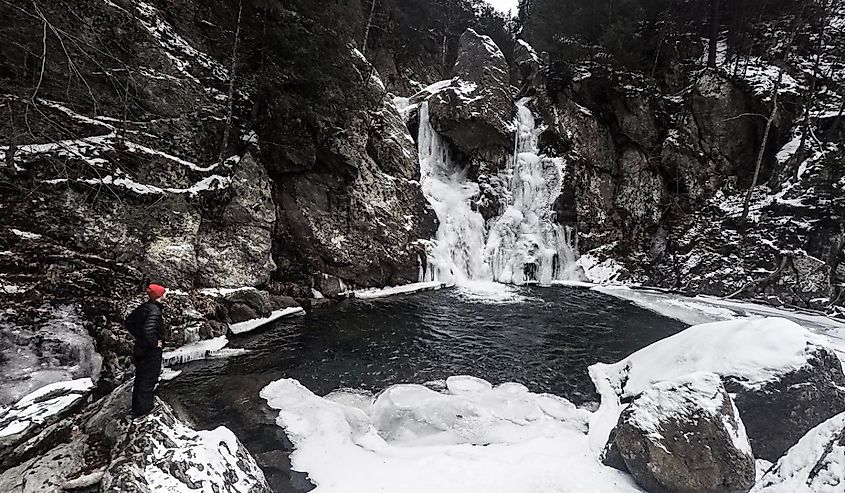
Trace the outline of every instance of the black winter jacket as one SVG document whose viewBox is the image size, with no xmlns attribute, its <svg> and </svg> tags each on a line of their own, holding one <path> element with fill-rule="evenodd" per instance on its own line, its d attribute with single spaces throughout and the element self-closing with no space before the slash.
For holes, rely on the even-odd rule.
<svg viewBox="0 0 845 493">
<path fill-rule="evenodd" d="M 156 349 L 159 341 L 164 341 L 164 330 L 163 307 L 160 303 L 150 300 L 137 307 L 127 318 L 127 324 L 135 337 L 135 352 L 145 352 Z"/>
</svg>

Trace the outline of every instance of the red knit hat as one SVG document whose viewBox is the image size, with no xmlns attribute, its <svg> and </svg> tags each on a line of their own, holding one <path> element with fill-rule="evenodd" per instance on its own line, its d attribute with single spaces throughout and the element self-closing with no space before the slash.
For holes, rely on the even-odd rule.
<svg viewBox="0 0 845 493">
<path fill-rule="evenodd" d="M 163 297 L 166 291 L 166 287 L 156 284 L 151 284 L 145 289 L 151 299 L 155 300 Z"/>
</svg>

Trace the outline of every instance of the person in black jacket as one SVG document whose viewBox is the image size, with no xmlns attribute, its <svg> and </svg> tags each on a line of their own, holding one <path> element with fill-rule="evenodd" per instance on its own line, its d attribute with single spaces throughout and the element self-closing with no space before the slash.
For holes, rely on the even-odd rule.
<svg viewBox="0 0 845 493">
<path fill-rule="evenodd" d="M 132 415 L 137 418 L 146 415 L 154 408 L 154 390 L 158 380 L 162 365 L 162 350 L 164 346 L 164 325 L 162 301 L 167 288 L 157 284 L 149 284 L 146 289 L 149 299 L 134 310 L 127 318 L 126 324 L 128 329 L 135 339 L 133 354 L 133 362 L 136 369 L 132 400 Z"/>
</svg>

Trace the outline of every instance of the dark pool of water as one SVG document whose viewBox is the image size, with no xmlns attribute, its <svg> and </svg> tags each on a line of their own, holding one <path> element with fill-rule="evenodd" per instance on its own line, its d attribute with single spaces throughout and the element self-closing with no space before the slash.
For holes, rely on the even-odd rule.
<svg viewBox="0 0 845 493">
<path fill-rule="evenodd" d="M 233 430 L 257 458 L 277 491 L 306 491 L 310 486 L 303 476 L 289 471 L 286 458 L 291 449 L 281 429 L 273 424 L 275 415 L 257 395 L 261 388 L 272 381 L 284 377 L 295 378 L 320 396 L 340 387 L 365 388 L 376 392 L 396 383 L 422 383 L 464 373 L 484 378 L 494 383 L 519 382 L 536 392 L 550 392 L 580 404 L 596 398 L 586 367 L 597 362 L 614 362 L 651 343 L 681 330 L 684 325 L 623 301 L 588 290 L 565 288 L 522 288 L 517 292 L 526 298 L 518 303 L 494 304 L 469 301 L 451 289 L 369 301 L 350 300 L 331 308 L 281 322 L 260 332 L 233 340 L 229 347 L 244 347 L 248 353 L 225 360 L 197 362 L 186 365 L 181 376 L 165 385 L 161 394 L 201 427 L 225 425 Z"/>
</svg>

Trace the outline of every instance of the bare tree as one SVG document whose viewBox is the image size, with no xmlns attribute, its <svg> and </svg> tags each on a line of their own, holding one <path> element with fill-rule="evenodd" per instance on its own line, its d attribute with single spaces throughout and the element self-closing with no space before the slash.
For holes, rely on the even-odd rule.
<svg viewBox="0 0 845 493">
<path fill-rule="evenodd" d="M 362 45 L 362 54 L 366 55 L 367 48 L 369 35 L 373 22 L 376 4 L 376 0 L 371 0 L 370 9 L 368 19 L 365 30 L 364 37 Z"/>
<path fill-rule="evenodd" d="M 802 0 L 799 11 L 792 20 L 789 38 L 785 45 L 779 65 L 778 74 L 773 86 L 771 95 L 772 101 L 772 108 L 767 120 L 756 162 L 755 169 L 751 183 L 744 200 L 742 214 L 738 222 L 740 226 L 744 225 L 748 218 L 751 198 L 758 181 L 762 163 L 768 141 L 769 135 L 773 122 L 777 116 L 778 108 L 778 96 L 789 54 L 801 19 L 803 15 L 807 0 Z"/>
<path fill-rule="evenodd" d="M 238 15 L 232 53 L 229 75 L 228 100 L 227 116 L 222 141 L 221 150 L 219 156 L 219 162 L 224 161 L 224 155 L 228 146 L 231 124 L 233 115 L 234 87 L 236 75 L 237 49 L 238 51 L 241 21 L 242 15 L 242 1 L 239 1 Z"/>
<path fill-rule="evenodd" d="M 720 28 L 720 11 L 719 0 L 711 0 L 710 9 L 710 38 L 708 48 L 708 54 L 707 67 L 716 68 L 717 47 Z"/>
<path fill-rule="evenodd" d="M 749 212 L 751 198 L 758 181 L 762 163 L 772 124 L 777 115 L 778 107 L 778 95 L 783 76 L 784 70 L 782 65 L 778 72 L 778 76 L 774 84 L 772 91 L 772 109 L 767 119 L 766 124 L 756 162 L 755 169 L 752 180 L 745 197 L 743 207 L 743 212 L 739 220 L 739 224 L 742 225 L 746 222 Z"/>
</svg>

